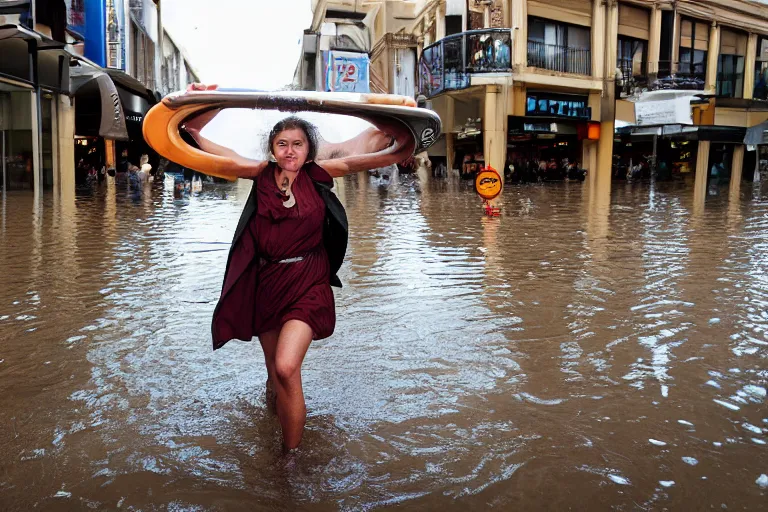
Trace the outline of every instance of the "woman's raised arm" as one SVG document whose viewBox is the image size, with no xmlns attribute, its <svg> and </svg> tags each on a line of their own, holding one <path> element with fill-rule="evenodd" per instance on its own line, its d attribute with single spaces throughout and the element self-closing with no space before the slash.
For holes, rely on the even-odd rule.
<svg viewBox="0 0 768 512">
<path fill-rule="evenodd" d="M 382 118 L 367 118 L 376 128 L 370 128 L 354 138 L 341 143 L 329 143 L 322 145 L 317 163 L 327 171 L 332 177 L 337 177 L 387 166 L 401 162 L 412 156 L 415 144 L 412 134 L 405 125 L 395 120 Z"/>
<path fill-rule="evenodd" d="M 222 109 L 212 109 L 192 118 L 184 123 L 183 128 L 195 141 L 202 150 L 212 154 L 229 158 L 233 160 L 238 166 L 236 173 L 236 177 L 243 178 L 254 178 L 264 170 L 269 163 L 266 161 L 261 161 L 247 158 L 240 155 L 231 149 L 213 142 L 201 135 L 202 129 L 216 117 L 220 113 Z M 202 84 L 191 84 L 187 90 L 194 91 L 214 90 L 218 87 L 214 85 L 207 86 Z"/>
</svg>

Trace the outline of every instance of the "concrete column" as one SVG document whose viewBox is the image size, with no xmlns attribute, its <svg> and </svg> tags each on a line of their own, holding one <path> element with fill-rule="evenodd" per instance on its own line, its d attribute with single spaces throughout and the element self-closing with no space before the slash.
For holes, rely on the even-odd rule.
<svg viewBox="0 0 768 512">
<path fill-rule="evenodd" d="M 527 66 L 527 4 L 527 0 L 511 0 L 510 10 L 511 14 L 512 37 L 513 43 L 513 72 L 522 72 Z"/>
<path fill-rule="evenodd" d="M 43 185 L 42 175 L 41 148 L 40 144 L 41 130 L 39 114 L 39 105 L 36 91 L 31 91 L 30 93 L 31 107 L 30 105 L 32 142 L 32 161 L 33 183 L 33 188 L 35 195 L 42 193 Z"/>
<path fill-rule="evenodd" d="M 105 164 L 107 168 L 116 168 L 116 152 L 115 141 L 110 139 L 104 139 L 105 151 Z M 135 164 L 139 164 L 136 161 Z"/>
<path fill-rule="evenodd" d="M 588 171 L 588 175 L 597 172 L 597 160 L 598 146 L 595 141 L 585 140 L 584 139 L 582 149 L 582 159 L 581 163 L 582 167 Z"/>
<path fill-rule="evenodd" d="M 757 47 L 758 35 L 755 33 L 750 33 L 748 39 L 745 59 L 744 82 L 743 99 L 753 99 L 755 75 L 755 66 Z"/>
<path fill-rule="evenodd" d="M 445 4 L 441 2 L 438 6 L 436 10 L 436 40 L 439 41 L 445 37 Z"/>
<path fill-rule="evenodd" d="M 451 96 L 446 95 L 446 111 L 443 119 L 441 120 L 443 125 L 442 129 L 445 134 L 446 144 L 446 165 L 449 172 L 453 169 L 454 145 L 453 132 L 455 124 L 455 99 Z"/>
<path fill-rule="evenodd" d="M 503 180 L 503 172 L 506 156 L 506 136 L 504 129 L 506 114 L 505 103 L 503 95 L 503 87 L 496 85 L 486 85 L 483 125 L 484 151 L 485 163 L 497 170 L 501 174 Z"/>
<path fill-rule="evenodd" d="M 603 0 L 593 0 L 592 13 L 591 41 L 592 67 L 592 75 L 597 78 L 606 77 L 604 61 L 605 57 L 603 51 L 606 35 L 606 7 Z M 614 58 L 612 69 L 616 67 L 616 58 Z"/>
<path fill-rule="evenodd" d="M 699 210 L 702 208 L 706 198 L 709 169 L 709 163 L 710 141 L 699 141 L 696 162 L 695 176 L 694 193 L 694 209 Z"/>
<path fill-rule="evenodd" d="M 526 116 L 526 111 L 527 89 L 525 83 L 519 82 L 515 82 L 510 89 L 511 97 L 508 106 L 510 114 L 508 115 L 521 116 Z"/>
<path fill-rule="evenodd" d="M 718 59 L 720 52 L 720 28 L 717 22 L 713 21 L 710 30 L 710 35 L 708 49 L 708 56 L 705 85 L 705 91 L 712 93 L 714 93 L 716 89 L 718 63 Z"/>
<path fill-rule="evenodd" d="M 649 82 L 653 82 L 657 78 L 659 66 L 661 29 L 662 11 L 655 4 L 650 15 L 650 35 L 648 43 L 647 70 Z"/>
<path fill-rule="evenodd" d="M 164 79 L 164 70 L 165 66 L 164 59 L 164 35 L 162 19 L 162 0 L 157 0 L 157 49 L 156 53 L 157 57 L 156 69 L 158 73 L 156 83 L 156 90 L 161 91 L 161 94 L 166 95 L 167 84 Z"/>
<path fill-rule="evenodd" d="M 58 191 L 59 181 L 59 175 L 58 171 L 59 167 L 60 140 L 58 135 L 59 131 L 58 108 L 59 99 L 60 95 L 54 93 L 51 102 L 51 141 L 53 178 L 53 189 Z"/>
<path fill-rule="evenodd" d="M 738 145 L 734 148 L 731 168 L 730 187 L 729 196 L 731 200 L 738 200 L 740 192 L 740 186 L 742 179 L 742 175 L 745 150 L 745 145 Z"/>
<path fill-rule="evenodd" d="M 604 49 L 604 62 L 603 91 L 600 108 L 601 133 L 598 143 L 598 156 L 597 169 L 590 174 L 591 177 L 603 183 L 601 188 L 610 187 L 610 182 L 613 159 L 613 145 L 615 122 L 615 70 L 617 58 L 618 20 L 618 3 L 613 0 L 608 0 L 605 13 L 604 37 L 600 48 Z"/>
<path fill-rule="evenodd" d="M 675 9 L 674 13 L 673 28 L 672 53 L 672 62 L 669 70 L 673 73 L 676 73 L 678 69 L 679 55 L 680 45 L 681 23 L 681 17 L 678 11 Z"/>
<path fill-rule="evenodd" d="M 57 103 L 58 133 L 58 162 L 54 170 L 57 182 L 57 190 L 63 195 L 74 194 L 75 186 L 75 155 L 74 151 L 75 119 L 74 99 L 64 95 L 59 95 Z"/>
</svg>

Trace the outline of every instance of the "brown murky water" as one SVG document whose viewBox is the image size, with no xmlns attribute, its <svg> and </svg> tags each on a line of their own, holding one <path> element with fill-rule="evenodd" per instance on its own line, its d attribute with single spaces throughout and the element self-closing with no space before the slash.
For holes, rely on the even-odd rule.
<svg viewBox="0 0 768 512">
<path fill-rule="evenodd" d="M 258 344 L 234 342 L 212 354 L 208 324 L 221 283 L 229 243 L 249 185 L 208 186 L 201 195 L 179 201 L 159 187 L 138 198 L 110 188 L 69 199 L 10 194 L 2 200 L 0 233 L 0 510 L 224 510 L 426 508 L 624 510 L 761 509 L 768 499 L 768 413 L 768 197 L 746 185 L 739 200 L 711 196 L 704 211 L 693 207 L 691 184 L 615 185 L 610 202 L 579 183 L 509 188 L 501 219 L 485 219 L 468 185 L 401 175 L 386 187 L 363 175 L 347 179 L 340 192 L 352 221 L 352 241 L 337 298 L 339 321 L 335 336 L 312 345 L 303 368 L 310 420 L 303 448 L 295 457 L 282 457 L 277 422 L 263 406 L 265 372 Z"/>
</svg>

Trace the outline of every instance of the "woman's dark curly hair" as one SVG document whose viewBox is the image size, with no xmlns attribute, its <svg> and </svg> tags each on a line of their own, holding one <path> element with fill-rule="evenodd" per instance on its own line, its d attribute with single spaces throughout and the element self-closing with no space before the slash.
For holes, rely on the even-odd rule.
<svg viewBox="0 0 768 512">
<path fill-rule="evenodd" d="M 299 129 L 303 131 L 307 139 L 309 147 L 307 158 L 307 162 L 315 160 L 317 155 L 319 138 L 317 128 L 311 123 L 296 116 L 289 116 L 276 124 L 269 133 L 267 148 L 268 152 L 272 152 L 273 144 L 275 139 L 282 131 L 292 129 Z"/>
</svg>

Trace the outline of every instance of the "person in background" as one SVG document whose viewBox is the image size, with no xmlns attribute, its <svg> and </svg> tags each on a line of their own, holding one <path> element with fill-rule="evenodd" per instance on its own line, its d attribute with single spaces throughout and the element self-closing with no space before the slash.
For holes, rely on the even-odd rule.
<svg viewBox="0 0 768 512">
<path fill-rule="evenodd" d="M 152 167 L 149 163 L 149 158 L 147 154 L 143 154 L 140 159 L 139 176 L 140 179 L 143 183 L 149 181 L 151 171 Z"/>
</svg>

